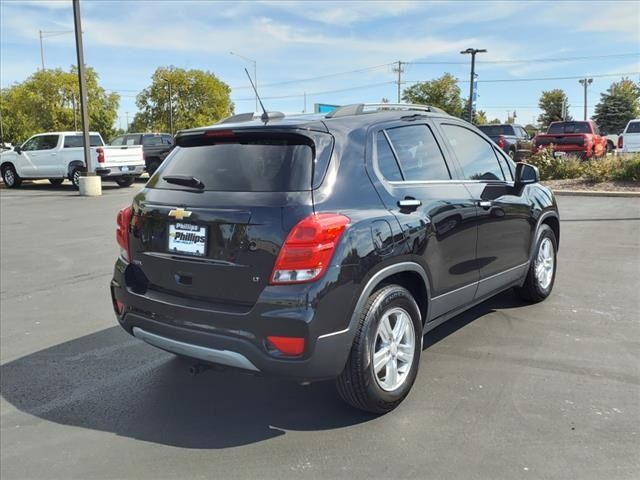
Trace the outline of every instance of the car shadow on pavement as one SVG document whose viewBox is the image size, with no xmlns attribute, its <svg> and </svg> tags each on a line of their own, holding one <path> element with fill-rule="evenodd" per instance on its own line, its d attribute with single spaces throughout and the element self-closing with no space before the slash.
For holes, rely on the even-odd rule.
<svg viewBox="0 0 640 480">
<path fill-rule="evenodd" d="M 376 417 L 351 408 L 340 400 L 332 382 L 317 382 L 306 387 L 290 381 L 244 374 L 237 371 L 206 371 L 196 376 L 188 375 L 188 364 L 178 358 L 149 346 L 128 335 L 118 325 L 16 359 L 0 366 L 0 393 L 6 401 L 20 411 L 55 423 L 114 433 L 121 436 L 182 448 L 217 449 L 246 445 L 284 435 L 289 431 L 319 431 L 347 427 L 372 420 Z M 521 306 L 512 293 L 503 293 L 435 329 L 425 337 L 425 349 L 476 319 L 498 308 Z M 3 428 L 12 422 L 25 423 L 17 412 L 3 412 Z"/>
</svg>

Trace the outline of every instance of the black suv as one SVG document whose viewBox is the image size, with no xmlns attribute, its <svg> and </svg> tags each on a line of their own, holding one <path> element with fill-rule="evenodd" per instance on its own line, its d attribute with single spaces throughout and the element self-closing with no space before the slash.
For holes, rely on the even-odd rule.
<svg viewBox="0 0 640 480">
<path fill-rule="evenodd" d="M 559 216 L 552 192 L 538 183 L 538 171 L 528 164 L 515 164 L 473 126 L 434 108 L 412 105 L 360 104 L 340 108 L 329 114 L 286 116 L 272 112 L 256 119 L 234 117 L 214 126 L 183 131 L 176 136 L 176 147 L 131 204 L 118 214 L 117 240 L 121 248 L 110 289 L 118 321 L 129 333 L 150 344 L 190 360 L 195 371 L 211 363 L 305 382 L 335 378 L 342 398 L 359 409 L 380 413 L 394 409 L 408 393 L 417 375 L 424 334 L 441 323 L 501 291 L 513 287 L 528 301 L 541 301 L 550 294 L 554 282 L 559 235 Z"/>
</svg>

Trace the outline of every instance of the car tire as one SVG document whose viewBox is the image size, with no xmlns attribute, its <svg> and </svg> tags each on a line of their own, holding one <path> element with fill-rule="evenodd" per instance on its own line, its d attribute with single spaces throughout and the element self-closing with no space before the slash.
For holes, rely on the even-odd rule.
<svg viewBox="0 0 640 480">
<path fill-rule="evenodd" d="M 555 280 L 557 265 L 557 239 L 552 229 L 548 225 L 542 224 L 538 235 L 534 254 L 528 270 L 524 284 L 520 287 L 516 288 L 516 293 L 524 300 L 534 303 L 541 302 L 549 296 L 553 288 Z"/>
<path fill-rule="evenodd" d="M 53 185 L 61 185 L 64 181 L 64 179 L 62 178 L 49 178 L 48 181 Z"/>
<path fill-rule="evenodd" d="M 146 169 L 148 173 L 149 176 L 152 176 L 154 173 L 159 167 L 161 163 L 161 161 L 157 159 L 152 159 L 154 160 L 150 160 L 148 165 Z"/>
<path fill-rule="evenodd" d="M 9 188 L 16 188 L 20 187 L 22 183 L 22 179 L 20 177 L 17 173 L 13 165 L 9 164 L 2 167 L 2 178 L 5 185 Z"/>
<path fill-rule="evenodd" d="M 69 177 L 69 179 L 72 183 L 75 189 L 79 189 L 79 180 L 85 171 L 84 168 L 78 167 L 74 167 L 71 171 Z"/>
<path fill-rule="evenodd" d="M 422 347 L 422 326 L 419 309 L 410 292 L 399 285 L 387 285 L 373 293 L 369 298 L 359 317 L 356 334 L 345 368 L 337 380 L 337 390 L 342 399 L 347 403 L 358 409 L 377 414 L 384 414 L 396 408 L 408 394 L 416 378 Z"/>
<path fill-rule="evenodd" d="M 118 186 L 122 188 L 129 187 L 134 183 L 135 179 L 136 178 L 132 176 L 129 176 L 125 177 L 116 177 L 115 180 Z"/>
</svg>

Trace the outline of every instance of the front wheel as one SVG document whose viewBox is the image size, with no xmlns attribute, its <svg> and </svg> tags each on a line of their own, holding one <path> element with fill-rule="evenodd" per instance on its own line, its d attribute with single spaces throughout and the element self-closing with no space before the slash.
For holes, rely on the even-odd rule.
<svg viewBox="0 0 640 480">
<path fill-rule="evenodd" d="M 19 187 L 22 183 L 22 179 L 20 177 L 17 173 L 14 166 L 9 164 L 2 168 L 2 175 L 3 181 L 8 188 L 15 188 Z"/>
<path fill-rule="evenodd" d="M 408 394 L 416 378 L 422 346 L 422 327 L 418 306 L 409 291 L 398 285 L 388 285 L 373 293 L 369 298 L 360 317 L 357 331 L 347 363 L 337 382 L 338 392 L 343 400 L 356 408 L 373 413 L 382 414 L 393 410 Z"/>
<path fill-rule="evenodd" d="M 129 187 L 134 183 L 135 179 L 135 177 L 130 176 L 128 177 L 116 177 L 115 180 L 118 186 L 122 188 Z"/>
<path fill-rule="evenodd" d="M 60 185 L 63 183 L 64 179 L 62 178 L 51 178 L 47 180 L 53 185 Z"/>
<path fill-rule="evenodd" d="M 517 294 L 525 300 L 532 302 L 538 302 L 542 301 L 549 296 L 553 288 L 557 265 L 556 257 L 557 247 L 557 240 L 553 231 L 548 225 L 543 224 L 537 241 L 535 253 L 531 263 L 523 286 L 516 289 Z"/>
</svg>

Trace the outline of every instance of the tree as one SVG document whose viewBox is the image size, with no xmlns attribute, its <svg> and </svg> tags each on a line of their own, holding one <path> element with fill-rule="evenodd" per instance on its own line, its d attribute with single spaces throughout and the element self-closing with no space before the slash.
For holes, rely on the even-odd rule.
<svg viewBox="0 0 640 480">
<path fill-rule="evenodd" d="M 487 123 L 486 112 L 479 110 L 474 110 L 473 115 L 473 119 L 472 123 L 475 125 L 479 125 Z M 465 120 L 468 120 L 469 102 L 468 96 L 464 101 L 464 106 L 459 117 Z"/>
<path fill-rule="evenodd" d="M 71 131 L 81 129 L 78 76 L 76 67 L 71 67 L 69 72 L 59 69 L 50 69 L 36 72 L 24 81 L 2 90 L 0 94 L 0 104 L 4 141 L 18 144 L 34 134 L 49 131 Z M 85 70 L 88 94 L 89 129 L 100 133 L 105 140 L 111 137 L 119 103 L 119 96 L 115 93 L 108 93 L 98 85 L 98 74 L 90 67 Z"/>
<path fill-rule="evenodd" d="M 170 131 L 170 99 L 172 103 L 174 131 L 201 126 L 210 125 L 223 118 L 233 113 L 234 106 L 230 99 L 230 87 L 219 79 L 212 73 L 200 70 L 187 70 L 171 66 L 157 68 L 152 77 L 152 84 L 137 96 L 136 103 L 140 111 L 136 115 L 128 131 Z M 171 100 L 169 96 L 169 82 L 171 86 Z"/>
<path fill-rule="evenodd" d="M 542 111 L 538 118 L 538 121 L 543 128 L 546 128 L 551 122 L 563 120 L 563 103 L 564 101 L 565 111 L 568 113 L 569 105 L 567 96 L 563 90 L 558 89 L 547 91 L 543 91 L 539 101 L 539 107 Z M 565 119 L 570 121 L 572 118 L 566 114 Z"/>
<path fill-rule="evenodd" d="M 503 122 L 498 118 L 494 118 L 494 119 L 488 122 L 488 124 L 500 124 Z"/>
<path fill-rule="evenodd" d="M 445 73 L 442 77 L 429 81 L 418 83 L 404 90 L 402 99 L 407 102 L 411 103 L 428 105 L 440 108 L 444 110 L 451 115 L 459 117 L 463 116 L 463 101 L 461 95 L 461 91 L 457 83 L 457 79 L 449 73 Z"/>
<path fill-rule="evenodd" d="M 531 136 L 535 136 L 538 132 L 539 130 L 535 125 L 531 124 L 527 124 L 524 128 L 527 133 Z"/>
<path fill-rule="evenodd" d="M 487 123 L 487 119 L 486 112 L 484 111 L 480 110 L 476 112 L 474 112 L 474 124 L 479 125 L 483 125 Z"/>
<path fill-rule="evenodd" d="M 614 134 L 622 131 L 625 127 L 629 120 L 640 117 L 640 85 L 627 78 L 623 78 L 620 82 L 613 82 L 606 93 L 601 93 L 601 97 L 600 102 L 596 105 L 594 119 L 602 130 L 605 132 Z"/>
</svg>

